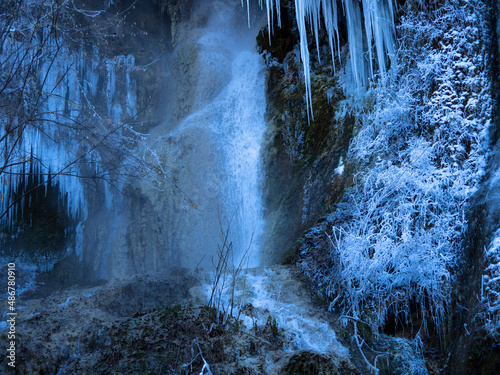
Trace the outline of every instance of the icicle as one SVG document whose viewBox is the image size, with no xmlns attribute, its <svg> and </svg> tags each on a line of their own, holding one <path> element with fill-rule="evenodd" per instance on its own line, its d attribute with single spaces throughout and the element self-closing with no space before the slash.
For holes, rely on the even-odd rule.
<svg viewBox="0 0 500 375">
<path fill-rule="evenodd" d="M 337 46 L 339 60 L 340 58 L 340 48 L 338 26 L 338 21 L 337 8 L 336 3 L 331 3 L 327 0 L 322 0 L 323 17 L 328 35 L 329 44 L 332 55 L 332 61 L 334 70 L 335 72 L 335 46 Z"/>
<path fill-rule="evenodd" d="M 358 0 L 344 0 L 344 10 L 346 14 L 348 34 L 348 40 L 353 76 L 357 88 L 364 87 L 366 82 L 364 73 L 365 69 L 365 66 L 363 58 L 363 39 L 361 21 L 361 12 Z"/>
<path fill-rule="evenodd" d="M 126 72 L 126 111 L 130 117 L 135 117 L 137 114 L 137 106 L 136 91 L 137 93 L 136 81 L 131 79 L 130 76 L 131 71 L 134 69 L 135 63 L 135 59 L 133 55 L 129 55 L 125 58 Z"/>
<path fill-rule="evenodd" d="M 318 54 L 320 59 L 319 42 L 320 13 L 323 9 L 323 16 L 333 60 L 336 48 L 340 58 L 339 31 L 337 8 L 340 1 L 346 18 L 352 74 L 357 90 L 366 86 L 366 77 L 374 75 L 375 57 L 372 50 L 375 48 L 380 73 L 384 74 L 387 70 L 386 56 L 390 59 L 391 65 L 395 64 L 395 48 L 394 11 L 393 0 L 295 0 L 296 18 L 300 36 L 300 44 L 301 56 L 304 67 L 304 75 L 306 87 L 306 99 L 309 111 L 313 115 L 312 109 L 309 54 L 307 40 L 307 30 L 304 24 L 308 21 L 315 38 Z M 269 36 L 271 39 L 273 10 L 275 5 L 277 10 L 278 22 L 280 22 L 280 16 L 279 1 L 266 0 L 267 14 L 268 23 L 271 31 Z M 364 59 L 363 39 L 364 34 L 368 43 L 369 68 L 366 65 Z M 360 3 L 362 1 L 364 17 L 364 32 L 362 22 L 363 18 Z M 258 1 L 262 7 L 262 0 Z"/>
<path fill-rule="evenodd" d="M 383 2 L 372 0 L 363 0 L 363 5 L 365 24 L 365 30 L 368 42 L 368 48 L 370 64 L 370 74 L 373 75 L 373 65 L 375 61 L 372 51 L 372 39 L 377 51 L 377 58 L 379 65 L 380 73 L 386 73 L 385 51 L 393 63 L 395 55 L 395 50 L 394 46 L 395 42 L 394 31 L 394 15 L 391 1 Z"/>
<path fill-rule="evenodd" d="M 85 227 L 82 221 L 77 225 L 76 229 L 75 248 L 75 254 L 78 258 L 80 262 L 83 261 L 83 251 L 84 233 L 84 229 Z"/>
<path fill-rule="evenodd" d="M 269 29 L 269 42 L 271 45 L 271 36 L 274 32 L 273 26 L 274 14 L 274 9 L 276 6 L 276 11 L 278 23 L 278 26 L 281 27 L 280 1 L 280 0 L 266 0 L 267 20 L 268 25 Z M 247 0 L 248 23 L 250 27 L 250 17 L 249 0 Z M 259 6 L 263 9 L 263 0 L 259 0 Z M 243 5 L 243 0 L 242 1 L 242 7 Z"/>
<path fill-rule="evenodd" d="M 116 63 L 112 60 L 106 59 L 107 75 L 107 81 L 106 94 L 107 102 L 108 116 L 110 116 L 111 115 L 112 103 L 114 97 L 115 85 L 115 67 Z"/>
<path fill-rule="evenodd" d="M 247 20 L 248 26 L 250 29 L 250 11 L 249 0 L 246 0 L 247 8 Z M 244 4 L 244 1 L 242 0 L 241 1 L 241 5 L 243 8 Z"/>
<path fill-rule="evenodd" d="M 271 34 L 275 33 L 274 32 L 273 27 L 273 7 L 272 0 L 266 0 L 267 14 L 268 27 L 269 41 L 270 46 L 271 44 Z M 279 2 L 279 0 L 278 0 L 278 4 Z"/>
</svg>

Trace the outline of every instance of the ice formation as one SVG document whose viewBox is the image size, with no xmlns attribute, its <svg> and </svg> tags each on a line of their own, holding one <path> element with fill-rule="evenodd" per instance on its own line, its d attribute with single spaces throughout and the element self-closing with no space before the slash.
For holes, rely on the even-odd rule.
<svg viewBox="0 0 500 375">
<path fill-rule="evenodd" d="M 366 86 L 368 77 L 375 75 L 374 66 L 378 65 L 380 73 L 385 73 L 389 66 L 396 64 L 395 53 L 395 40 L 393 0 L 295 0 L 295 7 L 296 17 L 300 38 L 300 48 L 304 71 L 307 107 L 312 111 L 311 98 L 311 84 L 309 51 L 308 47 L 306 22 L 308 22 L 316 41 L 316 46 L 319 47 L 319 32 L 321 25 L 321 16 L 323 16 L 324 26 L 328 35 L 328 39 L 333 59 L 336 52 L 340 59 L 339 26 L 339 8 L 341 8 L 346 19 L 352 75 L 357 88 Z M 272 35 L 273 8 L 276 7 L 278 24 L 280 20 L 280 1 L 266 0 L 267 16 Z M 363 46 L 364 40 L 368 41 L 368 60 L 364 58 L 365 50 Z M 260 5 L 263 6 L 263 0 L 259 0 Z M 387 65 L 387 57 L 391 63 Z M 317 48 L 319 58 L 319 48 Z"/>
<path fill-rule="evenodd" d="M 0 58 L 3 63 L 18 69 L 20 73 L 10 81 L 2 80 L 3 95 L 20 95 L 25 102 L 25 110 L 37 111 L 34 120 L 19 118 L 17 113 L 27 116 L 19 110 L 12 119 L 13 105 L 9 96 L 1 112 L 0 143 L 4 151 L 0 165 L 0 224 L 11 227 L 16 221 L 29 194 L 23 197 L 33 186 L 35 179 L 39 179 L 38 184 L 45 185 L 45 195 L 49 185 L 58 187 L 60 199 L 65 203 L 68 217 L 86 220 L 88 207 L 85 198 L 83 180 L 74 176 L 82 176 L 81 162 L 95 167 L 95 176 L 102 176 L 101 159 L 95 149 L 106 130 L 99 122 L 100 117 L 92 104 L 98 95 L 99 65 L 106 65 L 107 71 L 106 94 L 108 115 L 118 123 L 123 112 L 116 101 L 115 89 L 117 76 L 116 65 L 125 66 L 120 73 L 125 74 L 126 111 L 130 117 L 136 116 L 136 83 L 129 76 L 134 67 L 134 56 L 119 56 L 113 61 L 107 60 L 102 64 L 97 47 L 93 46 L 90 54 L 82 47 L 76 54 L 65 47 L 63 41 L 49 36 L 45 41 L 34 41 L 26 43 L 7 36 Z M 23 75 L 31 76 L 34 66 L 39 69 L 32 82 L 23 82 Z M 39 90 L 38 102 L 33 102 L 32 90 Z M 39 47 L 44 53 L 45 59 L 35 56 Z M 84 115 L 96 118 L 87 125 Z M 90 111 L 83 115 L 84 107 Z M 11 132 L 12 127 L 19 129 Z M 106 185 L 106 194 L 110 190 Z M 107 206 L 110 199 L 106 197 Z"/>
</svg>

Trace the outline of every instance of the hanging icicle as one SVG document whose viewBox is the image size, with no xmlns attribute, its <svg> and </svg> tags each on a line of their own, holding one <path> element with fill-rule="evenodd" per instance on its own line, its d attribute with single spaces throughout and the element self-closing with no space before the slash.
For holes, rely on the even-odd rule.
<svg viewBox="0 0 500 375">
<path fill-rule="evenodd" d="M 319 32 L 321 25 L 321 14 L 327 34 L 329 43 L 333 58 L 336 52 L 340 59 L 338 8 L 342 8 L 346 21 L 351 68 L 354 81 L 357 89 L 366 87 L 368 77 L 374 76 L 376 63 L 381 74 L 385 74 L 388 68 L 387 59 L 392 67 L 396 63 L 395 56 L 395 47 L 396 41 L 395 37 L 393 0 L 295 0 L 296 17 L 300 38 L 301 59 L 303 63 L 306 88 L 306 98 L 308 110 L 312 117 L 311 86 L 309 52 L 308 48 L 306 22 L 309 23 L 318 48 L 319 46 Z M 275 6 L 279 23 L 280 18 L 280 0 L 266 0 L 267 16 L 269 27 L 272 35 L 273 10 Z M 368 43 L 368 51 L 364 50 L 363 45 L 365 39 Z M 368 61 L 364 56 L 366 51 L 368 55 Z M 259 0 L 260 5 L 263 6 L 263 1 Z"/>
</svg>

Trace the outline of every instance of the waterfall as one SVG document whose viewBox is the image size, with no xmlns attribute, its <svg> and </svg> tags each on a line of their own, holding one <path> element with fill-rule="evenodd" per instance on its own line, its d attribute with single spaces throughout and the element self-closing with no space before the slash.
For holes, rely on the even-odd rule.
<svg viewBox="0 0 500 375">
<path fill-rule="evenodd" d="M 151 185 L 148 180 L 134 179 L 125 189 L 133 192 L 124 200 L 115 195 L 111 211 L 102 205 L 100 215 L 96 215 L 85 226 L 85 241 L 97 278 L 112 278 L 137 273 L 160 272 L 173 267 L 200 268 L 210 271 L 216 262 L 222 234 L 228 230 L 233 252 L 232 262 L 237 267 L 247 250 L 249 256 L 245 258 L 245 267 L 255 267 L 259 265 L 260 238 L 264 230 L 260 181 L 261 172 L 260 150 L 266 126 L 264 115 L 266 110 L 264 64 L 262 57 L 255 50 L 256 23 L 250 31 L 245 23 L 246 13 L 239 3 L 218 2 L 216 13 L 205 4 L 193 10 L 188 24 L 177 34 L 176 47 L 157 69 L 167 77 L 162 82 L 165 91 L 160 97 L 158 105 L 166 109 L 163 121 L 150 130 L 147 141 L 165 172 L 166 177 L 159 186 Z"/>
<path fill-rule="evenodd" d="M 265 83 L 263 58 L 255 52 L 255 36 L 260 25 L 254 19 L 264 15 L 251 14 L 253 28 L 247 28 L 247 12 L 238 2 L 218 1 L 214 3 L 199 2 L 190 10 L 189 17 L 177 26 L 175 42 L 164 53 L 166 58 L 153 67 L 160 75 L 155 87 L 164 86 L 164 95 L 160 95 L 159 106 L 167 109 L 164 119 L 156 116 L 161 110 L 153 109 L 146 119 L 141 118 L 149 82 L 141 82 L 145 68 L 139 65 L 143 51 L 133 47 L 119 55 L 110 54 L 110 49 L 99 45 L 80 46 L 77 53 L 63 46 L 59 55 L 43 61 L 38 77 L 46 93 L 46 103 L 40 106 L 47 114 L 37 127 L 27 127 L 18 145 L 20 162 L 12 165 L 12 172 L 24 173 L 25 164 L 36 160 L 43 181 L 51 176 L 69 218 L 74 220 L 76 243 L 68 244 L 67 254 L 73 253 L 91 270 L 93 278 L 111 278 L 140 273 L 160 271 L 177 266 L 210 269 L 217 258 L 222 232 L 227 231 L 234 255 L 233 262 L 238 265 L 248 249 L 245 266 L 259 266 L 259 247 L 264 225 L 260 192 L 260 148 L 265 128 Z M 0 208 L 9 214 L 1 224 L 8 225 L 17 215 L 18 208 L 7 210 L 21 186 L 26 190 L 27 180 L 14 177 L 7 183 L 0 179 L 0 195 L 8 197 L 0 201 Z M 141 134 L 135 126 L 143 120 L 157 125 L 149 125 L 150 135 Z M 158 39 L 150 37 L 147 48 L 157 47 Z"/>
<path fill-rule="evenodd" d="M 226 203 L 228 211 L 235 213 L 237 238 L 235 238 L 237 262 L 242 258 L 248 247 L 250 246 L 248 264 L 249 268 L 259 266 L 260 238 L 263 232 L 262 202 L 259 187 L 259 178 L 261 174 L 260 157 L 260 148 L 265 128 L 264 116 L 265 108 L 264 81 L 261 58 L 257 54 L 245 51 L 238 55 L 233 64 L 233 77 L 224 95 L 220 98 L 221 102 L 217 104 L 223 108 L 223 119 L 214 123 L 216 131 L 220 136 L 219 141 L 225 149 L 225 157 L 230 178 L 224 189 L 228 199 Z"/>
<path fill-rule="evenodd" d="M 166 230 L 171 232 L 167 241 L 178 255 L 180 265 L 192 268 L 199 264 L 206 269 L 210 269 L 221 241 L 221 232 L 229 230 L 229 239 L 233 246 L 234 256 L 233 262 L 237 266 L 248 250 L 245 266 L 258 267 L 260 240 L 264 226 L 261 195 L 259 187 L 261 174 L 260 149 L 266 125 L 264 119 L 266 105 L 264 67 L 262 59 L 254 49 L 252 41 L 248 36 L 239 36 L 227 27 L 221 27 L 219 18 L 212 27 L 205 29 L 194 42 L 197 57 L 190 68 L 197 73 L 193 80 L 195 86 L 193 112 L 174 129 L 167 122 L 154 131 L 154 136 L 166 132 L 155 139 L 155 145 L 166 158 L 167 169 L 175 172 L 176 181 L 183 193 L 168 191 L 164 193 L 175 197 L 158 197 L 171 202 L 163 211 L 176 211 L 175 215 L 167 219 Z M 186 196 L 195 204 L 185 201 Z"/>
</svg>

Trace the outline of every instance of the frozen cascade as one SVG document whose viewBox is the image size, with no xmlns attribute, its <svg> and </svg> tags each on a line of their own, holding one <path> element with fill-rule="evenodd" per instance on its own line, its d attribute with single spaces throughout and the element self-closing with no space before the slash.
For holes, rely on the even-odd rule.
<svg viewBox="0 0 500 375">
<path fill-rule="evenodd" d="M 8 159 L 2 160 L 2 164 L 7 162 L 3 184 L 0 184 L 0 195 L 7 198 L 0 200 L 0 214 L 7 213 L 1 220 L 2 224 L 10 225 L 16 220 L 17 212 L 16 206 L 11 210 L 7 209 L 13 204 L 18 192 L 27 188 L 30 178 L 24 178 L 23 174 L 28 172 L 28 169 L 34 167 L 44 181 L 55 174 L 60 173 L 52 183 L 58 183 L 61 197 L 67 199 L 68 216 L 86 218 L 87 210 L 83 194 L 83 186 L 80 181 L 68 175 L 76 173 L 74 169 L 68 165 L 77 158 L 76 152 L 70 150 L 77 150 L 76 140 L 71 140 L 65 127 L 56 124 L 69 124 L 66 118 L 66 113 L 70 116 L 77 117 L 81 101 L 77 72 L 79 66 L 85 62 L 76 55 L 72 55 L 66 48 L 62 47 L 53 62 L 45 61 L 40 68 L 38 77 L 42 86 L 42 90 L 46 96 L 40 110 L 42 114 L 42 123 L 34 126 L 24 126 L 19 135 L 19 141 L 13 149 L 12 156 Z M 13 60 L 25 54 L 33 54 L 34 48 L 10 40 L 3 49 L 1 59 L 5 60 L 9 54 Z M 10 120 L 8 112 L 4 114 L 1 126 L 2 134 L 7 132 L 10 126 L 19 126 L 18 121 L 24 121 L 16 118 Z M 20 65 L 20 71 L 29 70 L 32 59 L 26 59 L 25 66 Z M 48 50 L 55 49 L 56 40 L 51 40 L 45 48 Z M 11 90 L 14 92 L 18 89 L 15 85 L 20 83 L 13 82 Z"/>
<path fill-rule="evenodd" d="M 98 96 L 99 66 L 105 65 L 107 69 L 107 97 L 108 115 L 113 114 L 114 123 L 120 123 L 122 111 L 115 98 L 116 64 L 123 65 L 126 84 L 126 111 L 131 117 L 136 115 L 136 82 L 129 77 L 134 67 L 134 56 L 117 56 L 114 62 L 105 58 L 104 64 L 100 61 L 98 48 L 94 45 L 91 53 L 87 54 L 83 47 L 76 53 L 66 48 L 61 40 L 49 38 L 44 48 L 53 59 L 47 58 L 41 61 L 37 77 L 41 86 L 41 101 L 37 123 L 33 124 L 17 118 L 9 119 L 9 113 L 4 113 L 0 124 L 1 136 L 12 126 L 23 126 L 18 142 L 14 148 L 10 159 L 2 160 L 2 164 L 8 162 L 0 184 L 0 196 L 8 198 L 0 200 L 0 215 L 5 214 L 0 220 L 1 224 L 10 226 L 15 223 L 18 212 L 17 204 L 10 209 L 16 198 L 16 194 L 27 189 L 32 178 L 25 178 L 24 174 L 33 168 L 33 173 L 38 173 L 47 192 L 47 180 L 52 177 L 51 184 L 58 185 L 60 199 L 66 203 L 68 217 L 85 221 L 88 214 L 88 204 L 86 200 L 84 181 L 74 176 L 84 174 L 80 169 L 80 163 L 74 162 L 80 160 L 95 166 L 95 176 L 103 176 L 100 155 L 93 150 L 93 145 L 83 130 L 86 125 L 76 125 L 81 129 L 73 130 L 74 124 L 90 114 L 83 114 L 83 108 L 88 107 L 94 117 L 99 120 L 103 120 L 92 103 Z M 20 60 L 23 55 L 31 56 L 36 49 L 33 45 L 24 45 L 12 39 L 5 45 L 0 57 L 2 61 L 16 58 Z M 25 59 L 24 65 L 20 65 L 20 70 L 29 72 L 35 60 L 35 56 Z M 112 198 L 110 188 L 105 181 L 105 200 L 109 207 Z M 91 130 L 92 136 L 98 139 L 100 132 L 110 131 L 96 126 Z M 20 88 L 21 82 L 13 82 L 9 88 L 14 92 Z M 63 45 L 59 50 L 56 45 Z M 20 202 L 23 207 L 24 197 Z"/>
</svg>

